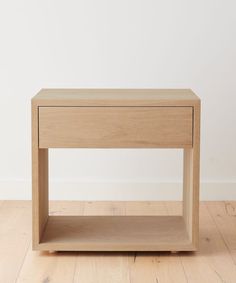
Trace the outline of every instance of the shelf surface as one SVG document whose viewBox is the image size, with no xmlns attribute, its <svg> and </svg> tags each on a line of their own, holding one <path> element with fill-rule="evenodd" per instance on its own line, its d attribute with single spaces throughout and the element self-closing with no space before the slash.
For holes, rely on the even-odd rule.
<svg viewBox="0 0 236 283">
<path fill-rule="evenodd" d="M 102 251 L 165 251 L 163 250 L 175 251 L 194 250 L 187 234 L 184 221 L 182 216 L 49 216 L 41 241 L 37 248 L 39 250 L 59 250 Z"/>
</svg>

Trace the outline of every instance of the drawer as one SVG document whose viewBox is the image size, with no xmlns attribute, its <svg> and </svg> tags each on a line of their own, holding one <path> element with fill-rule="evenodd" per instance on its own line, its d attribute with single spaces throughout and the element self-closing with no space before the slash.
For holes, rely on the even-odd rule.
<svg viewBox="0 0 236 283">
<path fill-rule="evenodd" d="M 65 148 L 63 147 L 80 148 L 156 148 L 160 147 L 181 148 L 192 147 L 192 107 L 39 107 L 39 148 Z"/>
</svg>

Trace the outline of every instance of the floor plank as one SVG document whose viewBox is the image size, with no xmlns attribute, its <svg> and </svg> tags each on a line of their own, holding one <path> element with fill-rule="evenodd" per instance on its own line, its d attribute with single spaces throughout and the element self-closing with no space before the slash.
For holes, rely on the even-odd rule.
<svg viewBox="0 0 236 283">
<path fill-rule="evenodd" d="M 210 213 L 217 227 L 217 228 L 221 235 L 233 259 L 235 264 L 236 264 L 236 202 L 232 202 L 226 201 L 228 202 L 208 202 L 207 205 L 208 210 Z"/>
<path fill-rule="evenodd" d="M 46 252 L 39 252 L 33 251 L 29 249 L 18 277 L 17 283 L 33 283 L 31 282 L 40 283 L 64 283 L 68 283 L 73 282 L 76 262 L 76 253 L 61 252 L 50 254 Z M 50 202 L 50 215 L 83 215 L 84 207 L 84 202 L 60 201 Z"/>
<path fill-rule="evenodd" d="M 4 201 L 0 207 L 0 282 L 6 283 L 10 283 L 15 282 L 25 257 L 26 253 L 29 248 L 31 240 L 31 203 L 28 201 Z"/>
<path fill-rule="evenodd" d="M 91 215 L 89 216 L 95 215 L 93 216 L 100 215 L 98 216 L 107 215 L 125 215 L 125 202 L 113 201 L 112 202 L 108 201 L 89 201 L 84 203 L 84 215 Z"/>
<path fill-rule="evenodd" d="M 235 215 L 234 206 L 232 205 L 228 202 L 214 202 L 210 203 L 207 203 L 207 207 L 214 220 L 216 225 L 224 240 L 227 246 L 230 250 L 235 250 L 236 248 L 236 236 L 235 238 L 236 232 L 236 222 Z"/>
<path fill-rule="evenodd" d="M 212 283 L 219 282 L 236 283 L 236 202 L 212 202 L 202 203 L 200 207 L 200 250 L 195 253 L 180 253 L 176 254 L 164 253 L 139 253 L 129 252 L 111 253 L 62 252 L 50 254 L 48 253 L 31 251 L 31 202 L 17 201 L 0 201 L 0 282 L 7 283 L 17 282 L 22 283 L 60 283 L 64 282 L 89 283 L 102 283 L 110 282 L 121 283 L 150 283 L 167 283 L 171 282 L 180 283 L 187 283 L 205 282 Z M 180 215 L 182 208 L 181 203 L 175 202 L 97 202 L 55 202 L 50 205 L 52 215 L 155 215 Z"/>
<path fill-rule="evenodd" d="M 119 283 L 126 283 L 130 282 L 129 278 L 128 267 L 128 255 L 124 253 L 81 253 L 77 256 L 77 261 L 74 282 L 79 283 L 112 283 L 110 282 Z M 125 208 L 124 203 L 120 202 L 107 202 L 86 202 L 85 204 L 84 215 L 125 215 Z"/>
<path fill-rule="evenodd" d="M 182 283 L 187 282 L 185 274 L 178 255 L 173 255 L 169 253 L 135 253 L 134 256 L 129 258 L 130 282 L 133 283 L 151 282 L 156 283 L 170 283 L 168 282 Z M 166 202 L 127 202 L 126 205 L 126 210 L 127 214 L 132 215 L 166 215 L 167 211 Z"/>
<path fill-rule="evenodd" d="M 129 278 L 128 261 L 128 257 L 123 253 L 104 253 L 100 252 L 98 253 L 81 253 L 78 255 L 77 262 L 75 277 L 74 282 L 81 283 L 122 283 L 126 283 L 130 282 Z"/>
<path fill-rule="evenodd" d="M 202 203 L 200 207 L 200 244 L 199 251 L 195 253 L 181 253 L 181 259 L 183 267 L 189 283 L 204 282 L 223 282 L 232 283 L 236 282 L 236 269 L 232 259 L 224 242 L 212 218 L 207 209 L 206 204 Z"/>
<path fill-rule="evenodd" d="M 76 254 L 67 252 L 61 252 L 49 254 L 48 252 L 33 252 L 30 250 L 27 255 L 17 281 L 17 283 L 33 283 L 31 282 L 40 283 L 68 283 L 72 283 L 74 278 L 74 273 L 76 261 Z"/>
<path fill-rule="evenodd" d="M 60 215 L 58 216 L 63 215 L 67 216 L 76 215 L 76 216 L 83 215 L 84 211 L 84 207 L 85 203 L 81 201 L 50 201 L 49 206 L 49 215 L 54 215 L 52 216 Z"/>
<path fill-rule="evenodd" d="M 132 201 L 130 202 L 125 202 L 125 214 L 128 215 L 143 215 L 147 216 L 156 215 L 166 215 L 166 207 L 164 202 L 140 201 Z"/>
</svg>

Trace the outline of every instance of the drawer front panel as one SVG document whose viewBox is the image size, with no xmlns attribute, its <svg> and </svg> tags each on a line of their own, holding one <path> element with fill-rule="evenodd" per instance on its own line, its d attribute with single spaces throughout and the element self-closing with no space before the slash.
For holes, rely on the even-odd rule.
<svg viewBox="0 0 236 283">
<path fill-rule="evenodd" d="M 39 148 L 77 148 L 148 148 L 169 147 L 175 148 L 192 147 L 192 107 L 39 107 Z"/>
</svg>

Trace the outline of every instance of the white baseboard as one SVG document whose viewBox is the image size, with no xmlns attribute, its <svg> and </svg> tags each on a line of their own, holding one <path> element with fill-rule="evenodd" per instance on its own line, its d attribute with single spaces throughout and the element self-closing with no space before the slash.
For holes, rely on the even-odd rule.
<svg viewBox="0 0 236 283">
<path fill-rule="evenodd" d="M 168 183 L 144 182 L 140 183 L 128 182 L 91 182 L 51 181 L 50 186 L 50 199 L 57 200 L 119 200 L 123 201 L 136 200 L 182 200 L 182 183 Z M 236 182 L 201 182 L 200 197 L 201 200 L 236 200 Z M 27 180 L 18 180 L 12 181 L 0 180 L 0 199 L 19 200 L 27 200 L 31 199 L 31 181 Z"/>
</svg>

